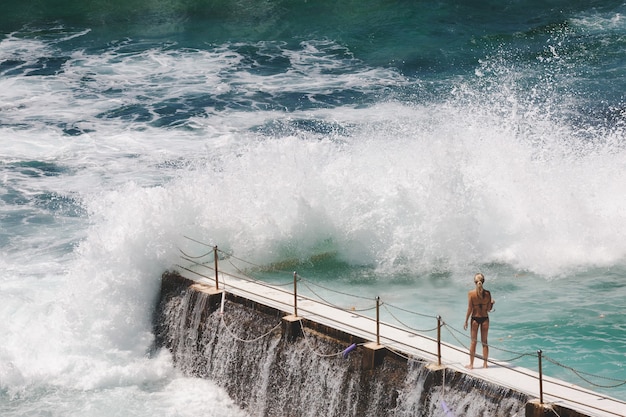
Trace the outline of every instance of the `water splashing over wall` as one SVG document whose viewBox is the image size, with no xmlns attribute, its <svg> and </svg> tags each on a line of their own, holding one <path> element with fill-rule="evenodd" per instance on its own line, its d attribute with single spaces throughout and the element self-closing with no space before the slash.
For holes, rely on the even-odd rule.
<svg viewBox="0 0 626 417">
<path fill-rule="evenodd" d="M 309 328 L 303 328 L 303 336 L 292 340 L 280 328 L 283 312 L 256 305 L 244 305 L 240 299 L 226 301 L 224 315 L 220 314 L 217 298 L 184 285 L 177 287 L 169 283 L 164 288 L 156 319 L 157 343 L 171 350 L 177 367 L 188 375 L 210 379 L 222 386 L 237 403 L 252 416 L 373 416 L 477 416 L 481 415 L 502 416 L 524 415 L 524 407 L 528 399 L 525 395 L 449 370 L 431 370 L 425 362 L 388 354 L 381 365 L 373 369 L 362 367 L 363 354 L 358 348 L 344 358 L 341 353 L 351 343 Z"/>
</svg>

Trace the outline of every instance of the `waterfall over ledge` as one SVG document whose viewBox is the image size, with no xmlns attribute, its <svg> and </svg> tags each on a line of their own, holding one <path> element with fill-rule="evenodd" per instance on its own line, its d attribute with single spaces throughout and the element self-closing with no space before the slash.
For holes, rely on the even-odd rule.
<svg viewBox="0 0 626 417">
<path fill-rule="evenodd" d="M 175 273 L 164 273 L 161 295 L 155 315 L 156 345 L 171 350 L 177 368 L 189 376 L 210 379 L 225 389 L 235 402 L 251 416 L 268 417 L 399 416 L 449 417 L 472 416 L 524 416 L 529 398 L 524 394 L 447 369 L 431 369 L 426 362 L 391 354 L 385 355 L 380 365 L 369 369 L 363 367 L 363 351 L 358 348 L 348 354 L 340 354 L 351 344 L 364 342 L 344 333 L 303 322 L 300 337 L 293 337 L 281 324 L 284 312 L 226 293 L 223 315 L 220 311 L 220 298 L 192 287 L 193 282 Z"/>
</svg>

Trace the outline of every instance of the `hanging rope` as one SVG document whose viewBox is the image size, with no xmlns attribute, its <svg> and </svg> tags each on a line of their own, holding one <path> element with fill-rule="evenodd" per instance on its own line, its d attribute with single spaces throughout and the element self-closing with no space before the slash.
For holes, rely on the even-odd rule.
<svg viewBox="0 0 626 417">
<path fill-rule="evenodd" d="M 346 308 L 338 306 L 337 305 L 332 303 L 321 296 L 316 292 L 308 285 L 306 281 L 303 280 L 302 282 L 307 289 L 312 292 L 312 293 L 326 304 L 332 306 L 336 307 L 345 311 L 360 312 L 369 311 L 375 309 L 375 307 L 376 306 L 359 309 L 353 308 Z M 367 300 L 371 302 L 370 298 Z"/>
<path fill-rule="evenodd" d="M 181 249 L 179 247 L 179 251 L 186 257 L 192 259 L 197 259 L 202 258 L 211 254 L 213 254 L 213 250 L 198 256 L 193 256 L 188 254 Z"/>
<path fill-rule="evenodd" d="M 503 360 L 501 361 L 508 362 L 512 362 L 526 356 L 537 357 L 537 353 L 531 353 L 517 352 L 509 350 L 496 346 L 487 344 L 489 345 L 486 345 L 490 348 L 516 355 L 519 355 L 510 359 Z M 446 328 L 451 335 L 460 345 L 466 349 L 470 348 L 457 338 L 453 332 L 461 334 L 465 337 L 469 339 L 471 337 L 464 332 L 463 332 L 453 327 L 448 325 L 447 323 L 443 322 L 444 327 Z"/>
<path fill-rule="evenodd" d="M 416 332 L 426 333 L 432 331 L 437 330 L 438 326 L 428 329 L 424 329 L 422 330 L 413 328 L 410 326 L 404 323 L 400 320 L 387 308 L 386 303 L 382 303 L 383 306 L 388 313 L 399 323 L 403 326 L 407 328 Z M 437 317 L 432 317 L 435 318 Z"/>
<path fill-rule="evenodd" d="M 232 338 L 238 341 L 246 343 L 252 343 L 262 339 L 267 336 L 269 335 L 281 326 L 282 322 L 280 322 L 275 326 L 267 332 L 255 338 L 251 339 L 243 339 L 237 336 L 229 327 L 224 320 L 224 318 L 222 315 L 220 322 L 220 323 L 224 325 L 224 327 Z"/>
<path fill-rule="evenodd" d="M 237 266 L 229 259 L 228 261 L 231 266 L 240 274 L 253 281 L 255 281 L 257 280 L 253 277 L 247 274 Z"/>
<path fill-rule="evenodd" d="M 218 248 L 218 252 L 225 254 L 227 258 L 234 259 L 245 263 L 259 269 L 263 269 L 264 267 L 262 266 L 243 259 L 239 258 L 235 256 L 231 253 L 227 253 L 223 251 Z"/>
<path fill-rule="evenodd" d="M 213 248 L 216 245 L 212 244 L 208 244 L 206 243 L 193 238 L 185 235 L 182 236 L 187 239 L 205 246 L 209 246 Z"/>
<path fill-rule="evenodd" d="M 323 354 L 318 352 L 314 349 L 313 348 L 309 342 L 307 334 L 306 334 L 302 320 L 299 320 L 299 322 L 302 332 L 305 343 L 311 352 L 317 356 L 322 358 L 331 357 L 342 355 L 343 350 L 336 353 L 328 354 Z"/>
<path fill-rule="evenodd" d="M 334 293 L 342 295 L 360 299 L 371 301 L 371 297 L 360 296 L 343 292 L 323 286 L 322 285 L 311 280 L 309 280 L 303 277 L 301 277 L 304 283 L 305 282 L 310 282 L 311 284 L 328 291 L 334 292 Z"/>
<path fill-rule="evenodd" d="M 437 317 L 438 316 L 432 315 L 430 315 L 416 312 L 406 309 L 390 304 L 388 304 L 392 307 L 398 310 L 415 315 L 416 315 L 424 317 L 436 319 Z"/>
<path fill-rule="evenodd" d="M 584 381 L 589 384 L 596 387 L 603 388 L 616 388 L 626 384 L 626 380 L 620 380 L 612 378 L 600 376 L 592 374 L 577 370 L 569 366 L 560 363 L 544 355 L 542 357 L 555 365 L 559 366 L 572 372 Z M 583 376 L 583 375 L 599 379 L 616 382 L 616 384 L 608 385 L 601 385 L 593 382 Z"/>
<path fill-rule="evenodd" d="M 240 274 L 253 281 L 254 281 L 258 282 L 259 280 L 253 276 L 246 272 L 242 270 L 237 266 L 229 259 L 229 264 Z M 281 283 L 271 283 L 271 285 L 276 286 L 284 286 L 293 285 L 293 281 L 287 281 L 289 282 Z"/>
<path fill-rule="evenodd" d="M 414 358 L 406 354 L 400 352 L 393 348 L 389 346 L 386 346 L 386 350 L 387 349 L 392 352 L 396 355 L 408 361 L 409 361 Z"/>
<path fill-rule="evenodd" d="M 450 326 L 445 322 L 443 322 L 443 327 L 445 327 L 453 338 L 463 347 L 468 350 L 468 348 L 462 341 L 458 339 L 454 333 L 454 332 L 459 333 L 464 335 L 464 336 L 470 338 L 463 331 L 463 333 L 456 329 Z"/>
<path fill-rule="evenodd" d="M 251 266 L 260 271 L 269 272 L 289 272 L 286 270 L 281 268 L 277 268 L 275 264 L 263 265 L 257 264 L 252 262 L 235 256 L 231 253 L 225 252 L 218 248 L 218 252 L 222 253 L 228 258 L 234 259 L 247 264 Z"/>
</svg>

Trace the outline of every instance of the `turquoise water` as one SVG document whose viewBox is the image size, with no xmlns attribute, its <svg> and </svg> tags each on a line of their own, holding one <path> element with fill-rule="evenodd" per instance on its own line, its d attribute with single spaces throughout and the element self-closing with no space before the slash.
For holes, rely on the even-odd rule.
<svg viewBox="0 0 626 417">
<path fill-rule="evenodd" d="M 478 268 L 488 277 L 485 287 L 490 290 L 497 302 L 490 321 L 490 353 L 493 358 L 538 371 L 538 350 L 542 351 L 544 373 L 622 399 L 623 352 L 620 348 L 624 329 L 621 279 L 623 272 L 592 271 L 549 279 L 533 273 L 518 273 L 503 265 L 483 265 Z M 437 315 L 445 322 L 441 339 L 456 346 L 469 347 L 469 334 L 463 330 L 467 293 L 473 286 L 473 274 L 433 273 L 428 275 L 396 274 L 383 278 L 368 268 L 357 269 L 342 264 L 328 269 L 316 261 L 301 265 L 295 265 L 301 278 L 297 293 L 375 317 L 375 299 L 379 295 L 381 306 L 379 310 L 381 321 L 419 331 L 436 339 Z M 290 288 L 290 273 L 286 270 L 279 272 L 248 273 L 252 277 Z"/>
<path fill-rule="evenodd" d="M 340 305 L 360 307 L 378 295 L 387 305 L 444 318 L 450 343 L 465 342 L 462 325 L 473 272 L 482 271 L 497 302 L 490 330 L 493 357 L 505 360 L 524 353 L 515 363 L 534 368 L 538 349 L 559 365 L 549 362 L 544 373 L 626 400 L 624 357 L 626 350 L 626 180 L 625 103 L 626 23 L 624 2 L 504 2 L 148 1 L 5 1 L 0 7 L 0 282 L 0 414 L 9 416 L 50 415 L 242 415 L 215 383 L 180 376 L 167 352 L 153 352 L 152 315 L 161 273 L 180 261 L 180 248 L 200 251 L 185 236 L 215 245 L 257 265 L 288 264 L 286 271 L 262 277 L 270 281 L 289 280 L 293 269 L 312 282 L 342 291 L 341 295 L 324 294 Z M 432 318 L 403 313 L 398 318 L 416 328 L 431 328 Z M 568 368 L 585 373 L 586 382 Z"/>
</svg>

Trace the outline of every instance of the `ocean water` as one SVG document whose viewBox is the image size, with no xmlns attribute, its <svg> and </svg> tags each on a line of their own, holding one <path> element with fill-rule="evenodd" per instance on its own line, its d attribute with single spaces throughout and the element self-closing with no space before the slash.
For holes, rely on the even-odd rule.
<svg viewBox="0 0 626 417">
<path fill-rule="evenodd" d="M 504 360 L 528 353 L 514 363 L 535 368 L 537 350 L 543 350 L 545 373 L 626 401 L 626 5 L 621 1 L 354 1 L 63 0 L 7 0 L 0 8 L 0 416 L 246 416 L 214 382 L 185 377 L 174 368 L 169 352 L 153 349 L 152 317 L 162 272 L 180 262 L 181 249 L 194 254 L 207 250 L 193 240 L 209 243 L 255 265 L 279 264 L 285 269 L 256 276 L 272 282 L 288 281 L 294 269 L 313 283 L 342 291 L 325 295 L 338 304 L 365 303 L 349 294 L 381 299 L 387 304 L 443 318 L 450 330 L 444 337 L 466 343 L 461 330 L 473 274 L 481 270 L 496 301 L 490 332 L 491 356 Z M 401 320 L 417 328 L 430 327 L 429 319 L 404 313 Z"/>
</svg>

